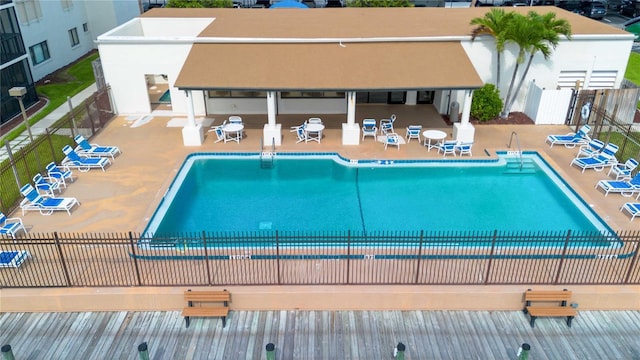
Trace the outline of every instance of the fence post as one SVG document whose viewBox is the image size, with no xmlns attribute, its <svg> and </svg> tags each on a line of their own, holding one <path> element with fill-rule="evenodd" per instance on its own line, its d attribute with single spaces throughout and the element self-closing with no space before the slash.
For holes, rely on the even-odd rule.
<svg viewBox="0 0 640 360">
<path fill-rule="evenodd" d="M 67 282 L 67 287 L 71 287 L 73 285 L 72 284 L 67 266 L 63 253 L 57 232 L 54 232 L 54 240 L 56 245 L 63 269 L 64 274 L 66 282 Z"/>
<path fill-rule="evenodd" d="M 10 146 L 9 141 L 5 141 L 5 145 L 11 166 L 18 189 L 21 189 L 22 186 L 19 177 L 16 165 L 13 156 Z"/>
<path fill-rule="evenodd" d="M 639 251 L 640 243 L 640 241 L 636 238 L 635 242 L 636 242 L 635 246 L 635 250 L 624 280 L 624 284 L 628 284 L 630 278 L 636 265 Z"/>
<path fill-rule="evenodd" d="M 489 260 L 487 264 L 487 267 L 485 275 L 484 285 L 487 285 L 489 282 L 492 264 L 495 248 L 496 241 L 498 230 L 496 229 L 493 234 L 492 243 L 489 256 Z"/>
<path fill-rule="evenodd" d="M 1 347 L 2 359 L 5 360 L 15 360 L 12 350 L 11 345 L 6 344 L 8 345 L 4 345 Z"/>
<path fill-rule="evenodd" d="M 419 244 L 418 257 L 416 269 L 415 279 L 414 283 L 418 284 L 420 271 L 422 251 L 424 235 L 424 230 L 420 230 L 420 239 Z"/>
<path fill-rule="evenodd" d="M 92 136 L 96 133 L 95 126 L 93 120 L 90 115 L 91 110 L 88 101 L 84 101 L 85 107 L 91 128 L 92 132 Z M 91 97 L 92 101 L 95 101 L 95 96 Z"/>
<path fill-rule="evenodd" d="M 71 131 L 71 135 L 73 139 L 75 137 L 75 133 L 77 133 L 77 127 L 75 119 L 74 109 L 72 105 L 71 97 L 69 96 L 67 96 L 67 101 L 68 103 L 70 116 L 72 124 Z"/>
<path fill-rule="evenodd" d="M 276 253 L 277 277 L 278 286 L 279 285 L 281 285 L 280 263 L 280 257 L 279 238 L 279 233 L 277 229 L 275 232 Z"/>
<path fill-rule="evenodd" d="M 569 242 L 571 237 L 571 230 L 568 230 L 565 241 L 565 243 L 558 268 L 555 279 L 553 284 L 557 284 L 563 267 L 563 265 L 568 247 Z"/>
<path fill-rule="evenodd" d="M 207 280 L 209 285 L 213 285 L 212 282 L 211 271 L 210 273 L 209 259 L 206 239 L 207 239 L 206 235 L 206 231 L 202 230 L 202 241 L 204 249 L 204 253 L 205 263 L 207 274 Z"/>
<path fill-rule="evenodd" d="M 350 269 L 351 255 L 350 257 L 351 251 L 350 253 L 351 247 L 351 235 L 350 230 L 348 230 L 347 237 L 347 261 L 346 284 L 349 284 L 350 280 Z"/>
<path fill-rule="evenodd" d="M 137 260 L 137 256 L 134 242 L 132 233 L 130 230 L 129 235 L 130 244 L 133 256 L 132 256 L 134 263 L 134 267 L 135 269 L 138 286 L 142 286 L 142 283 L 138 264 Z"/>
</svg>

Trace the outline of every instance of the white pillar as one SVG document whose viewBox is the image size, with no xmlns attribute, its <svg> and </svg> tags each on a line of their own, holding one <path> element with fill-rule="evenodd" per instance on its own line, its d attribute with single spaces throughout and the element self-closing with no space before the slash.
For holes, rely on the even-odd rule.
<svg viewBox="0 0 640 360">
<path fill-rule="evenodd" d="M 355 122 L 356 100 L 356 91 L 348 91 L 347 94 L 347 123 L 342 123 L 342 145 L 358 145 L 360 137 L 360 129 L 359 125 Z"/>
<path fill-rule="evenodd" d="M 407 91 L 406 94 L 405 105 L 417 105 L 417 95 L 418 91 Z"/>
<path fill-rule="evenodd" d="M 195 117 L 194 105 L 191 90 L 185 90 L 187 106 L 187 123 L 182 130 L 183 140 L 183 144 L 186 146 L 201 146 L 204 141 L 204 133 L 201 125 L 196 124 Z"/>
<path fill-rule="evenodd" d="M 265 149 L 269 149 L 273 143 L 276 146 L 280 146 L 282 141 L 281 128 L 281 124 L 276 123 L 276 91 L 267 91 L 267 100 L 268 122 L 264 125 L 263 132 L 263 142 Z"/>
<path fill-rule="evenodd" d="M 473 125 L 469 122 L 471 107 L 472 100 L 473 90 L 466 90 L 464 96 L 464 102 L 462 112 L 461 121 L 454 124 L 453 132 L 453 136 L 456 141 L 461 142 L 474 142 L 474 137 L 475 129 Z"/>
</svg>

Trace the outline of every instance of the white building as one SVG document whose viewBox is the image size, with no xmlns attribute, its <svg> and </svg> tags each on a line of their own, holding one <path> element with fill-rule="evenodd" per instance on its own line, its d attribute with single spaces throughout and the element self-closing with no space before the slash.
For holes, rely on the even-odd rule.
<svg viewBox="0 0 640 360">
<path fill-rule="evenodd" d="M 138 0 L 14 0 L 14 4 L 21 30 L 23 39 L 29 58 L 33 79 L 36 81 L 64 66 L 73 62 L 94 48 L 97 35 L 101 34 L 140 15 L 140 4 Z"/>
<path fill-rule="evenodd" d="M 411 106 L 423 102 L 432 103 L 442 113 L 447 113 L 452 101 L 460 102 L 462 112 L 461 123 L 454 125 L 454 136 L 461 141 L 473 140 L 473 127 L 468 123 L 472 91 L 487 83 L 495 82 L 495 45 L 493 37 L 483 36 L 471 41 L 471 19 L 484 16 L 488 8 L 445 9 L 441 8 L 328 8 L 324 9 L 271 9 L 267 10 L 221 9 L 155 9 L 98 37 L 98 46 L 106 82 L 111 85 L 116 111 L 122 114 L 149 114 L 151 109 L 147 88 L 150 79 L 167 79 L 174 114 L 186 114 L 191 120 L 183 132 L 185 145 L 200 145 L 203 131 L 195 125 L 194 117 L 210 114 L 265 114 L 264 142 L 280 144 L 282 131 L 276 121 L 276 114 L 341 113 L 346 114 L 343 128 L 343 144 L 358 144 L 359 128 L 355 116 L 355 103 L 398 102 Z M 535 7 L 538 14 L 553 11 L 572 24 L 572 41 L 563 39 L 547 62 L 540 54 L 535 57 L 526 81 L 512 110 L 521 112 L 527 105 L 527 95 L 533 84 L 540 89 L 554 89 L 573 86 L 579 79 L 585 88 L 618 88 L 622 82 L 634 36 L 619 29 L 555 7 Z M 507 46 L 503 59 L 501 93 L 505 95 L 517 53 L 515 46 Z M 512 8 L 524 14 L 531 8 Z"/>
</svg>

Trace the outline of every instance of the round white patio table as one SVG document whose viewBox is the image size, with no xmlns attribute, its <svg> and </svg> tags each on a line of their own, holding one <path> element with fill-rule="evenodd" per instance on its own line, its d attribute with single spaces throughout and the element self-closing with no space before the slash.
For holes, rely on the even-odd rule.
<svg viewBox="0 0 640 360">
<path fill-rule="evenodd" d="M 424 138 L 424 147 L 428 147 L 428 151 L 429 151 L 433 148 L 437 147 L 437 144 L 439 140 L 441 140 L 445 139 L 447 135 L 444 131 L 438 130 L 425 130 L 422 134 Z M 436 141 L 432 144 L 432 140 Z"/>
<path fill-rule="evenodd" d="M 221 129 L 226 133 L 235 133 L 235 137 L 234 137 L 229 140 L 225 140 L 225 142 L 228 141 L 235 141 L 239 143 L 242 136 L 242 132 L 244 128 L 244 125 L 240 123 L 228 123 Z"/>
<path fill-rule="evenodd" d="M 305 142 L 309 140 L 313 140 L 319 142 L 322 136 L 322 131 L 323 131 L 325 127 L 323 124 L 313 123 L 307 123 L 305 126 L 304 130 L 307 135 L 310 133 L 316 133 L 318 134 L 317 138 L 313 137 L 309 138 L 308 136 L 306 137 Z"/>
</svg>

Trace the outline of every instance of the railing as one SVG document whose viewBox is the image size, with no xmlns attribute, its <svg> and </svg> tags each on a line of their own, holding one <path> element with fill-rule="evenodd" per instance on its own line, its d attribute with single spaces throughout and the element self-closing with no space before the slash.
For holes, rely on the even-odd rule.
<svg viewBox="0 0 640 360">
<path fill-rule="evenodd" d="M 507 146 L 510 150 L 511 147 L 514 136 L 515 136 L 517 145 L 518 147 L 518 154 L 520 161 L 520 171 L 522 171 L 523 167 L 523 159 L 521 147 L 519 140 L 518 134 L 514 131 L 512 131 L 510 138 L 510 140 Z"/>
<path fill-rule="evenodd" d="M 275 139 L 272 139 L 271 150 L 269 151 L 265 151 L 263 143 L 263 139 L 261 137 L 260 144 L 260 160 L 261 168 L 272 168 L 274 163 L 275 153 L 276 155 L 275 148 Z"/>
<path fill-rule="evenodd" d="M 17 269 L 0 269 L 0 288 L 162 286 L 279 285 L 375 284 L 380 285 L 410 284 L 429 285 L 547 284 L 640 285 L 640 266 L 638 260 L 640 231 L 606 234 L 595 232 L 454 232 L 401 231 L 385 232 L 299 232 L 261 231 L 237 233 L 196 233 L 162 237 L 145 237 L 138 234 L 28 234 L 15 242 L 11 239 L 0 240 L 0 251 L 27 251 L 32 255 Z"/>
</svg>

